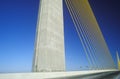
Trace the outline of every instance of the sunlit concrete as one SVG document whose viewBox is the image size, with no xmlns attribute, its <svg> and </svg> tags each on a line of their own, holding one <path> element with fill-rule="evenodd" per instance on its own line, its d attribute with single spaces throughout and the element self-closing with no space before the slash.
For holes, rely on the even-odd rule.
<svg viewBox="0 0 120 79">
<path fill-rule="evenodd" d="M 35 52 L 33 64 L 33 71 L 36 72 L 46 72 L 61 71 L 65 71 L 65 61 L 64 44 L 64 32 L 63 15 L 63 3 L 62 1 L 64 0 L 39 0 L 41 1 L 40 4 L 38 18 L 37 28 L 36 39 Z"/>
<path fill-rule="evenodd" d="M 4 74 L 0 74 L 0 79 L 37 79 L 52 78 L 59 78 L 66 77 L 79 76 L 90 75 L 98 73 L 109 72 L 113 72 L 118 70 L 112 69 L 114 70 L 96 70 L 82 71 L 77 71 L 63 72 L 40 72 L 36 73 L 38 72 L 32 73 L 10 73 L 6 74 L 8 73 Z"/>
</svg>

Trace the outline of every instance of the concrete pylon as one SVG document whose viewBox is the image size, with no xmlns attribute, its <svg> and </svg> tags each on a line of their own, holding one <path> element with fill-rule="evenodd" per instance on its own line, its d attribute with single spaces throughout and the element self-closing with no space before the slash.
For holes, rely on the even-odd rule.
<svg viewBox="0 0 120 79">
<path fill-rule="evenodd" d="M 120 60 L 118 52 L 116 52 L 117 56 L 117 58 L 118 68 L 120 71 Z"/>
<path fill-rule="evenodd" d="M 64 71 L 65 69 L 65 61 L 64 44 L 64 29 L 63 25 L 64 27 L 63 20 L 63 3 L 62 1 L 64 0 L 40 0 L 40 4 L 38 16 L 37 28 L 36 37 L 35 51 L 34 55 L 33 66 L 33 71 L 36 72 L 45 72 L 60 71 Z"/>
</svg>

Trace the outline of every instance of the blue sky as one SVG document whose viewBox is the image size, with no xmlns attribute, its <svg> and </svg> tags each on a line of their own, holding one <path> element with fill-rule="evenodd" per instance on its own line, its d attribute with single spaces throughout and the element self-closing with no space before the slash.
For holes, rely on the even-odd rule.
<svg viewBox="0 0 120 79">
<path fill-rule="evenodd" d="M 36 31 L 37 16 L 39 3 L 39 0 L 0 0 L 0 72 L 30 72 L 32 67 L 32 62 L 34 50 L 35 33 Z M 111 53 L 116 63 L 116 51 L 117 49 L 119 53 L 120 51 L 120 28 L 120 24 L 119 20 L 120 16 L 120 9 L 119 11 L 120 4 L 119 6 L 120 2 L 117 0 L 89 0 L 90 3 L 97 20 L 104 36 Z M 65 29 L 65 35 L 66 63 L 66 69 L 69 70 L 80 70 L 80 66 L 84 63 L 80 61 L 85 57 L 80 58 L 81 53 L 78 53 L 83 51 L 82 47 L 76 32 L 75 29 L 75 28 L 70 17 L 67 9 L 65 3 L 64 6 L 64 13 L 65 23 L 64 21 Z M 84 64 L 85 66 L 88 64 Z"/>
</svg>

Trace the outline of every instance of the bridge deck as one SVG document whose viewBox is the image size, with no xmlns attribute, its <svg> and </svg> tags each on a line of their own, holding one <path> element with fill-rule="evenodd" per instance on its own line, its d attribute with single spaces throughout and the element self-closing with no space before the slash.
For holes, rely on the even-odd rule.
<svg viewBox="0 0 120 79">
<path fill-rule="evenodd" d="M 99 73 L 108 72 L 115 72 L 118 70 L 91 70 L 87 71 L 77 71 L 63 72 L 44 72 L 40 73 L 42 72 L 32 73 L 6 73 L 0 74 L 0 79 L 36 79 L 51 78 L 55 78 L 70 77 L 77 76 L 90 75 Z"/>
</svg>

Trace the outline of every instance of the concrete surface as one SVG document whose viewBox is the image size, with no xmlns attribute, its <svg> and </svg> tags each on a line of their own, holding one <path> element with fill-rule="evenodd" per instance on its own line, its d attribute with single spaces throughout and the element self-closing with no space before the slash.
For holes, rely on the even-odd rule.
<svg viewBox="0 0 120 79">
<path fill-rule="evenodd" d="M 64 32 L 63 15 L 63 3 L 62 1 L 64 0 L 39 0 L 41 1 L 40 3 L 40 7 L 38 17 L 37 29 L 36 38 L 35 53 L 33 63 L 33 71 L 36 72 L 43 72 L 50 71 L 48 72 L 59 71 L 65 71 L 65 61 L 64 44 Z"/>
<path fill-rule="evenodd" d="M 55 78 L 70 77 L 77 76 L 89 75 L 92 74 L 90 75 L 94 74 L 106 72 L 114 72 L 118 70 L 113 70 L 115 69 L 111 70 L 96 70 L 82 71 L 78 71 L 64 72 L 40 72 L 36 73 L 38 72 L 32 73 L 33 72 L 29 73 L 6 73 L 0 74 L 0 79 L 42 79 L 49 78 L 47 79 L 52 78 L 50 79 Z"/>
</svg>

